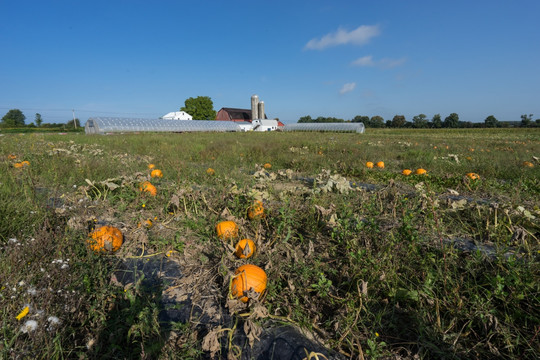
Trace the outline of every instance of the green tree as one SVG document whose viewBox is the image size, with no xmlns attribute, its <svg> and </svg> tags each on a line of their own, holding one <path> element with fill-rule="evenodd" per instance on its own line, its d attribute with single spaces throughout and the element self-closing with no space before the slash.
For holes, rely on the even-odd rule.
<svg viewBox="0 0 540 360">
<path fill-rule="evenodd" d="M 309 123 L 313 122 L 313 120 L 310 115 L 305 116 L 301 117 L 298 121 L 298 123 Z"/>
<path fill-rule="evenodd" d="M 406 124 L 406 119 L 404 115 L 395 115 L 393 118 L 391 123 L 392 127 L 396 128 L 400 128 L 405 126 Z"/>
<path fill-rule="evenodd" d="M 8 127 L 13 127 L 24 126 L 26 117 L 25 116 L 20 109 L 10 109 L 2 119 L 2 125 Z"/>
<path fill-rule="evenodd" d="M 215 120 L 216 116 L 216 112 L 213 107 L 213 103 L 210 97 L 206 96 L 199 96 L 196 98 L 189 97 L 191 98 L 185 100 L 185 106 L 180 108 L 180 111 L 184 111 L 191 115 L 194 120 Z"/>
<path fill-rule="evenodd" d="M 446 117 L 443 123 L 443 127 L 448 128 L 458 128 L 459 126 L 459 117 L 457 113 L 451 113 L 450 115 Z"/>
<path fill-rule="evenodd" d="M 524 115 L 521 115 L 521 127 L 528 127 L 531 125 L 533 114 L 529 114 L 528 117 L 526 114 L 522 114 Z"/>
<path fill-rule="evenodd" d="M 431 122 L 431 127 L 434 128 L 442 128 L 442 124 L 441 115 L 439 114 L 435 114 L 432 119 Z"/>
<path fill-rule="evenodd" d="M 357 115 L 350 121 L 354 123 L 358 122 L 362 122 L 364 125 L 368 126 L 365 124 L 369 123 L 369 119 L 370 120 L 368 116 L 361 116 Z"/>
<path fill-rule="evenodd" d="M 37 113 L 35 115 L 35 121 L 34 121 L 37 127 L 40 127 L 43 121 L 41 114 Z"/>
<path fill-rule="evenodd" d="M 427 117 L 425 114 L 420 114 L 415 116 L 414 116 L 412 120 L 413 122 L 413 127 L 416 128 L 425 128 L 428 126 L 428 122 Z"/>
<path fill-rule="evenodd" d="M 490 128 L 500 127 L 499 126 L 499 121 L 492 115 L 490 115 L 485 119 L 484 124 L 485 122 L 485 127 Z"/>
<path fill-rule="evenodd" d="M 78 118 L 73 119 L 67 122 L 66 127 L 69 128 L 79 128 L 80 126 L 80 122 Z M 76 127 L 74 124 L 75 121 Z"/>
<path fill-rule="evenodd" d="M 377 115 L 370 118 L 369 125 L 364 124 L 368 127 L 378 128 L 382 128 L 386 125 L 385 124 L 383 117 Z"/>
</svg>

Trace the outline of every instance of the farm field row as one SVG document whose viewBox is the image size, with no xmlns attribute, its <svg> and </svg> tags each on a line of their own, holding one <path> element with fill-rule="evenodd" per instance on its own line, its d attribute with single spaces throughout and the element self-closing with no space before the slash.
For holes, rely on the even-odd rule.
<svg viewBox="0 0 540 360">
<path fill-rule="evenodd" d="M 366 130 L 365 134 L 333 133 L 242 133 L 120 134 L 101 136 L 36 134 L 8 135 L 0 137 L 0 307 L 3 321 L 0 358 L 175 358 L 182 359 L 231 358 L 245 359 L 268 355 L 271 349 L 281 348 L 283 358 L 294 356 L 295 347 L 306 351 L 295 355 L 302 359 L 318 353 L 330 358 L 454 358 L 539 357 L 540 161 L 540 131 L 534 129 L 422 130 Z M 267 291 L 243 304 L 230 294 L 235 269 L 250 263 L 266 271 Z M 87 243 L 92 230 L 107 225 L 119 228 L 123 235 L 123 244 L 117 252 L 95 253 Z M 236 239 L 224 240 L 216 235 L 216 223 L 231 220 L 238 225 L 239 239 L 252 239 L 254 255 L 240 260 L 235 254 Z M 254 201 L 261 201 L 265 216 L 252 219 L 247 215 Z M 284 345 L 278 331 L 288 335 L 289 344 Z M 150 163 L 163 175 L 151 176 Z"/>
</svg>

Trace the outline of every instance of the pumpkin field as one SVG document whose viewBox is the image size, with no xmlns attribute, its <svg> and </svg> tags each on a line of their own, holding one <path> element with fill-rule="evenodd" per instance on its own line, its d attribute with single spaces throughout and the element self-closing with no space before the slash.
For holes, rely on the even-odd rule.
<svg viewBox="0 0 540 360">
<path fill-rule="evenodd" d="M 540 129 L 399 130 L 367 129 L 365 134 L 318 132 L 120 134 L 87 136 L 82 134 L 7 134 L 0 137 L 0 359 L 491 359 L 540 359 Z"/>
</svg>

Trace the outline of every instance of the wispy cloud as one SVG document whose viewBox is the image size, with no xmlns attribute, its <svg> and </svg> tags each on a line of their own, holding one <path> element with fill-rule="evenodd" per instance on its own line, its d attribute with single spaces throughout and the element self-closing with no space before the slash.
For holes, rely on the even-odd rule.
<svg viewBox="0 0 540 360">
<path fill-rule="evenodd" d="M 350 83 L 348 83 L 344 84 L 340 91 L 340 94 L 344 94 L 350 92 L 354 90 L 356 86 L 356 83 L 354 82 Z"/>
<path fill-rule="evenodd" d="M 372 55 L 368 55 L 359 58 L 350 63 L 354 66 L 365 67 L 371 67 L 376 66 L 382 68 L 388 69 L 389 68 L 393 68 L 401 65 L 406 62 L 406 58 L 392 59 L 388 58 L 384 58 L 380 60 L 374 60 Z"/>
<path fill-rule="evenodd" d="M 380 30 L 378 25 L 363 25 L 351 31 L 347 31 L 341 28 L 340 28 L 335 32 L 328 34 L 319 39 L 317 38 L 312 39 L 305 45 L 305 49 L 314 50 L 322 50 L 333 46 L 349 44 L 358 45 L 363 45 L 369 42 L 370 39 L 380 34 Z"/>
<path fill-rule="evenodd" d="M 374 66 L 375 64 L 371 55 L 366 55 L 368 56 L 364 56 L 357 59 L 352 62 L 352 65 L 357 66 L 362 66 L 360 67 L 369 66 Z"/>
</svg>

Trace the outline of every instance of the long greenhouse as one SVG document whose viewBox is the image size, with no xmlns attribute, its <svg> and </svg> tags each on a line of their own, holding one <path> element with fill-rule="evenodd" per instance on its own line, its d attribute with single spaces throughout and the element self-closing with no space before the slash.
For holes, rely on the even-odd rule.
<svg viewBox="0 0 540 360">
<path fill-rule="evenodd" d="M 363 123 L 296 123 L 285 125 L 283 131 L 300 131 L 323 132 L 349 132 L 364 133 L 365 128 Z"/>
<path fill-rule="evenodd" d="M 101 134 L 119 132 L 232 132 L 241 131 L 241 128 L 236 123 L 228 121 L 202 120 L 173 120 L 151 119 L 129 118 L 99 117 L 94 117 L 87 120 L 85 127 L 85 134 Z"/>
</svg>

